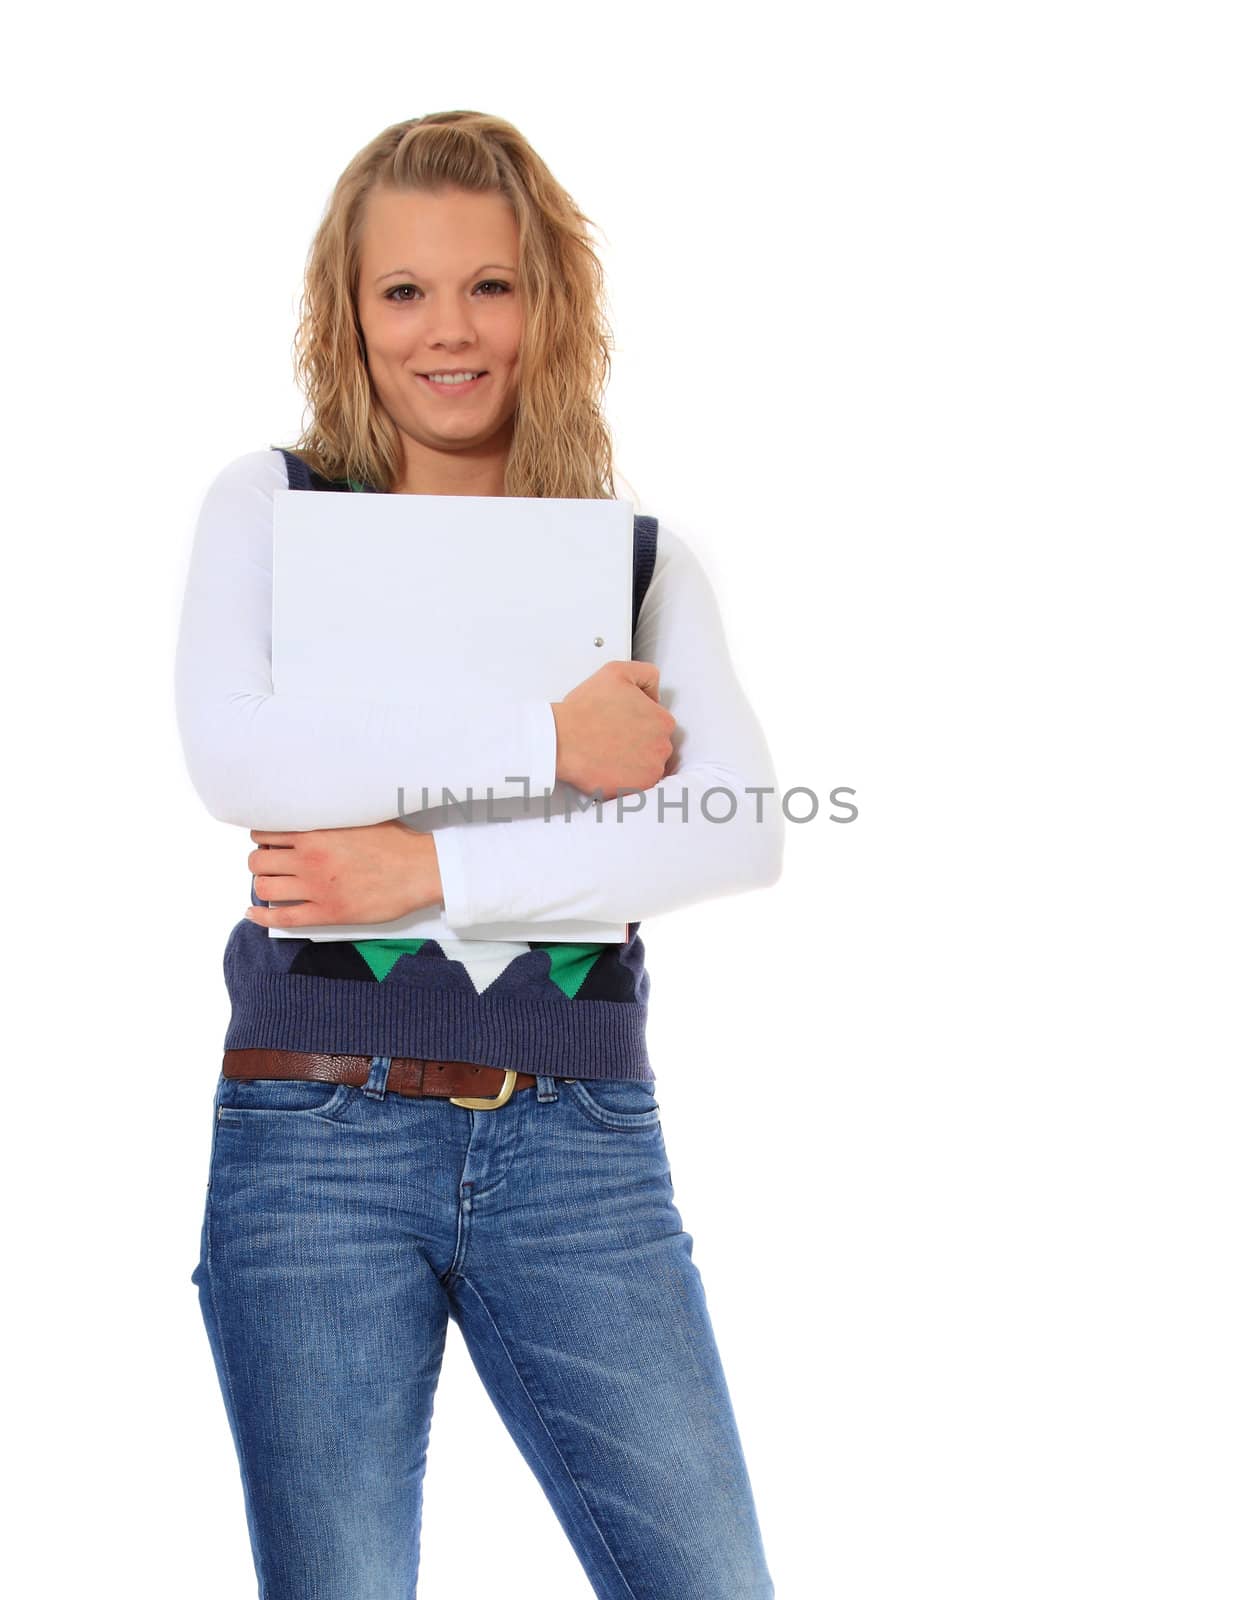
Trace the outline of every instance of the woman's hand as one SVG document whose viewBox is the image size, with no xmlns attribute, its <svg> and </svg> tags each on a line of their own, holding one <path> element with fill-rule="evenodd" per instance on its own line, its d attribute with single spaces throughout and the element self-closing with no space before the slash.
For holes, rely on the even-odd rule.
<svg viewBox="0 0 1247 1600">
<path fill-rule="evenodd" d="M 396 817 L 373 825 L 294 832 L 251 830 L 250 836 L 257 846 L 247 858 L 258 898 L 270 901 L 298 901 L 302 904 L 248 908 L 246 917 L 265 926 L 283 928 L 310 925 L 386 923 L 414 910 L 442 904 L 443 893 L 432 834 L 417 832 Z"/>
<path fill-rule="evenodd" d="M 556 779 L 608 800 L 616 798 L 621 791 L 646 791 L 664 776 L 672 755 L 676 719 L 659 700 L 659 668 L 654 662 L 610 660 L 552 706 L 556 730 Z"/>
</svg>

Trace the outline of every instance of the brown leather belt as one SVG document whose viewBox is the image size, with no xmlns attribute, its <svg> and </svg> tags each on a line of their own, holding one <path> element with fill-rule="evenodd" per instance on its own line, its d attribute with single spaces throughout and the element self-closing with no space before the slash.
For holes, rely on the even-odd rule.
<svg viewBox="0 0 1247 1600">
<path fill-rule="evenodd" d="M 387 1081 L 387 1089 L 406 1096 L 445 1096 L 454 1104 L 474 1109 L 494 1109 L 508 1101 L 514 1090 L 536 1086 L 535 1074 L 467 1062 L 393 1057 Z M 250 1048 L 224 1051 L 223 1075 L 235 1078 L 292 1078 L 362 1086 L 367 1082 L 373 1057 L 359 1055 L 306 1053 L 274 1049 Z"/>
</svg>

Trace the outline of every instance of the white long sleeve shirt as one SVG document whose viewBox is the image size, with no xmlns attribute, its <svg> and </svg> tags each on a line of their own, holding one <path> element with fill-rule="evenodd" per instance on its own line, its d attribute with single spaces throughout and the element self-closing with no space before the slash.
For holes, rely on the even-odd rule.
<svg viewBox="0 0 1247 1600">
<path fill-rule="evenodd" d="M 471 686 L 413 686 L 408 703 L 344 702 L 273 693 L 271 671 L 273 491 L 287 486 L 284 458 L 276 449 L 250 452 L 227 464 L 207 489 L 194 534 L 176 654 L 175 690 L 178 724 L 191 782 L 213 817 L 247 829 L 296 831 L 372 824 L 398 815 L 396 781 L 405 785 L 405 811 L 414 810 L 422 791 L 517 793 L 511 777 L 529 774 L 534 794 L 555 787 L 556 729 L 550 703 L 483 701 L 465 716 Z M 763 733 L 738 683 L 710 583 L 687 541 L 659 519 L 655 567 L 634 634 L 633 658 L 659 665 L 659 698 L 677 720 L 671 772 L 643 796 L 598 805 L 545 819 L 539 803 L 509 821 L 446 821 L 433 829 L 445 907 L 430 908 L 420 935 L 440 940 L 448 957 L 461 941 L 490 941 L 490 926 L 521 920 L 555 929 L 570 918 L 634 923 L 696 902 L 769 885 L 782 869 L 783 825 L 772 762 Z"/>
</svg>

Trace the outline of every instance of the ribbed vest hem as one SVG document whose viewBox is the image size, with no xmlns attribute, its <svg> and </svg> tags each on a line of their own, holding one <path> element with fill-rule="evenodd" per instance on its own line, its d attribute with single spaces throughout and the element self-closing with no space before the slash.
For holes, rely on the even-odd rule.
<svg viewBox="0 0 1247 1600">
<path fill-rule="evenodd" d="M 595 1000 L 543 1001 L 495 1003 L 482 996 L 293 974 L 238 975 L 228 986 L 233 1009 L 224 1048 L 270 1048 L 337 1054 L 385 1055 L 427 1059 L 463 1060 L 541 1074 L 650 1080 L 654 1077 L 645 1043 L 647 1004 Z"/>
</svg>

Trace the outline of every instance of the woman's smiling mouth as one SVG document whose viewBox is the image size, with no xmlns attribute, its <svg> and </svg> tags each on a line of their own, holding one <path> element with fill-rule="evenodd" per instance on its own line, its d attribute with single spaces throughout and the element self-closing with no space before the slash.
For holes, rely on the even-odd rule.
<svg viewBox="0 0 1247 1600">
<path fill-rule="evenodd" d="M 475 377 L 469 378 L 456 374 L 447 374 L 441 377 L 422 374 L 416 374 L 419 381 L 429 390 L 444 396 L 453 396 L 475 390 L 487 375 L 489 371 L 481 371 Z"/>
</svg>

